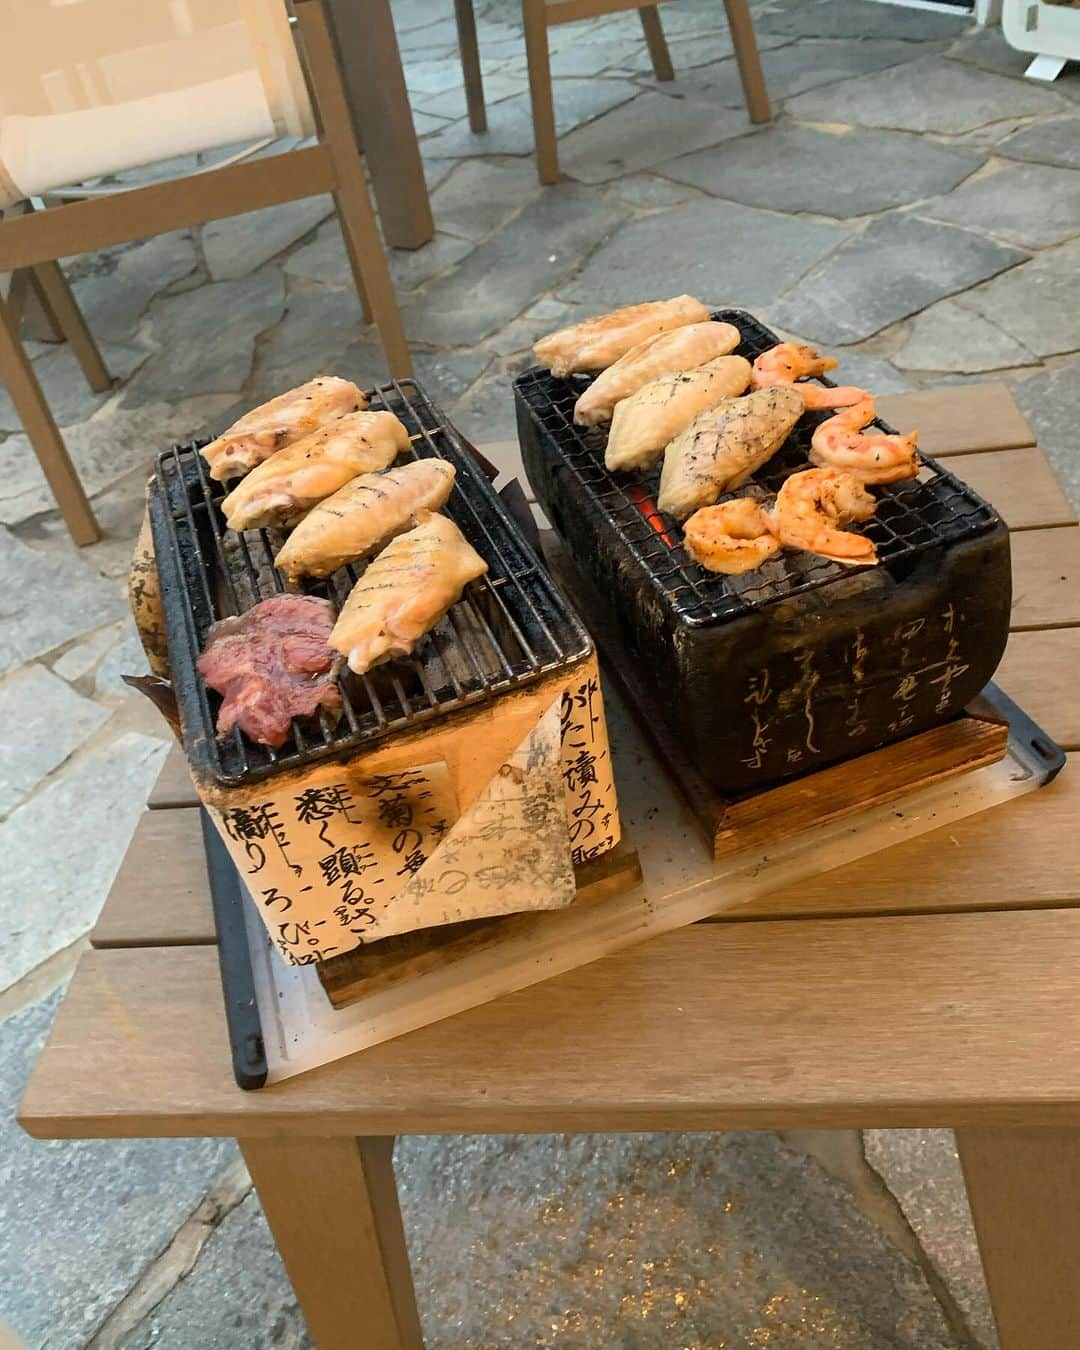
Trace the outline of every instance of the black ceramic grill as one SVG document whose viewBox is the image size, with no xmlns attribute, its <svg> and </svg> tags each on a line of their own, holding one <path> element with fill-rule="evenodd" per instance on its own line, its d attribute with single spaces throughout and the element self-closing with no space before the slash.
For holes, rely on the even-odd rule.
<svg viewBox="0 0 1080 1350">
<path fill-rule="evenodd" d="M 468 586 L 460 602 L 419 644 L 410 658 L 391 661 L 359 677 L 346 671 L 340 682 L 345 707 L 337 724 L 322 711 L 320 720 L 294 721 L 291 740 L 277 750 L 251 742 L 238 729 L 221 742 L 213 730 L 221 698 L 206 686 L 194 666 L 213 621 L 242 611 L 286 587 L 271 562 L 286 535 L 276 530 L 230 531 L 219 508 L 227 488 L 211 480 L 199 449 L 205 440 L 174 447 L 159 457 L 149 506 L 169 639 L 172 670 L 188 754 L 194 769 L 230 787 L 367 745 L 395 731 L 456 711 L 579 660 L 590 648 L 588 636 L 567 607 L 457 432 L 416 381 L 399 381 L 372 390 L 369 407 L 392 411 L 408 429 L 411 448 L 397 459 L 440 457 L 456 466 L 455 487 L 444 509 L 488 564 L 488 574 Z M 350 565 L 324 581 L 307 580 L 304 591 L 328 598 L 340 607 L 364 567 Z"/>
<path fill-rule="evenodd" d="M 558 456 L 609 523 L 680 623 L 705 626 L 734 614 L 851 576 L 845 568 L 805 552 L 786 551 L 765 568 L 735 578 L 705 571 L 685 552 L 680 524 L 656 509 L 661 464 L 648 472 L 612 473 L 604 466 L 607 426 L 580 428 L 573 423 L 573 405 L 592 380 L 587 376 L 560 379 L 536 366 L 519 375 L 515 387 L 552 452 Z M 858 529 L 874 541 L 880 562 L 893 568 L 929 549 L 993 528 L 998 517 L 980 496 L 935 461 L 924 456 L 920 479 L 874 489 L 879 505 L 875 517 Z M 811 467 L 808 457 L 813 430 L 830 412 L 805 414 L 781 450 L 750 478 L 750 485 L 720 499 L 756 491 L 772 496 L 791 473 Z M 736 352 L 751 360 L 776 344 L 778 338 L 744 311 L 722 310 L 711 317 L 736 325 L 744 338 Z"/>
<path fill-rule="evenodd" d="M 560 379 L 539 368 L 524 370 L 515 383 L 519 435 L 529 482 L 577 568 L 585 608 L 603 622 L 607 659 L 634 671 L 647 725 L 664 725 L 712 787 L 723 794 L 749 791 L 926 729 L 956 714 L 989 680 L 1003 651 L 1008 629 L 1010 590 L 1008 533 L 993 509 L 951 473 L 928 458 L 918 480 L 871 489 L 878 502 L 877 515 L 859 528 L 876 543 L 879 565 L 851 569 L 802 551 L 787 551 L 741 577 L 710 574 L 685 553 L 680 525 L 655 507 L 660 471 L 612 474 L 604 467 L 606 428 L 580 429 L 572 421 L 573 407 L 589 378 Z M 827 413 L 805 413 L 784 446 L 738 493 L 771 497 L 791 473 L 805 469 L 812 431 Z M 738 326 L 743 340 L 738 352 L 751 360 L 780 340 L 746 312 L 724 309 L 712 317 Z"/>
</svg>

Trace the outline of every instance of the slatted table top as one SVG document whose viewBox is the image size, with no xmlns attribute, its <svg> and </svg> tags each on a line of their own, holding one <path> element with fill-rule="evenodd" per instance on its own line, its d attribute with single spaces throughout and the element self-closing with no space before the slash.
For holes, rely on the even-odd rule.
<svg viewBox="0 0 1080 1350">
<path fill-rule="evenodd" d="M 734 910 L 260 1092 L 244 1093 L 233 1082 L 194 791 L 178 751 L 166 763 L 24 1097 L 19 1119 L 37 1136 L 348 1134 L 453 1131 L 905 1125 L 1080 1122 L 1080 1004 L 1074 995 L 1080 959 L 1080 779 L 1069 770 L 1038 792 Z M 996 505 L 1013 530 L 1013 633 L 997 680 L 1066 750 L 1080 748 L 1080 704 L 1072 691 L 1080 658 L 1080 535 L 1075 516 L 1005 385 L 948 388 L 879 400 L 883 415 L 903 430 L 918 425 L 929 453 L 964 458 L 951 467 Z"/>
</svg>

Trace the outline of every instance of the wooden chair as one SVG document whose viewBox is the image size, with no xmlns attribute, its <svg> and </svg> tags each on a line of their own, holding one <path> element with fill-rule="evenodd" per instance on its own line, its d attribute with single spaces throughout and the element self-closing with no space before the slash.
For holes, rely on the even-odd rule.
<svg viewBox="0 0 1080 1350">
<path fill-rule="evenodd" d="M 812 878 L 684 928 L 258 1092 L 240 1092 L 233 1081 L 196 796 L 182 754 L 171 752 L 24 1096 L 18 1118 L 35 1138 L 235 1136 L 240 1145 L 311 1333 L 321 1350 L 421 1350 L 422 1342 L 390 1152 L 396 1133 L 955 1127 L 1002 1350 L 1075 1350 L 1080 1317 L 1076 1254 L 1080 1240 L 1080 841 L 1080 777 L 1073 763 L 1048 787 Z M 1012 629 L 999 683 L 1066 749 L 1080 749 L 1080 715 L 1072 675 L 1080 656 L 1080 533 L 1073 513 L 1006 386 L 990 383 L 881 398 L 881 414 L 902 430 L 921 428 L 921 444 L 989 498 L 1009 505 L 1014 576 Z M 652 761 L 639 774 L 663 774 Z"/>
<path fill-rule="evenodd" d="M 657 80 L 669 81 L 675 77 L 657 5 L 640 5 L 634 0 L 522 0 L 522 5 L 539 180 L 548 185 L 559 179 L 557 144 L 548 43 L 548 28 L 561 24 L 637 8 Z M 769 121 L 772 115 L 747 0 L 724 0 L 749 118 L 755 124 Z M 454 0 L 470 127 L 475 133 L 484 133 L 487 127 L 473 0 Z"/>
<path fill-rule="evenodd" d="M 5 75 L 0 107 L 0 274 L 12 274 L 6 297 L 0 292 L 0 371 L 75 543 L 84 546 L 100 537 L 97 522 L 18 335 L 19 316 L 29 301 L 46 308 L 54 334 L 68 338 L 92 388 L 106 389 L 111 380 L 57 262 L 59 258 L 327 192 L 333 193 L 365 322 L 374 319 L 392 376 L 412 374 L 409 353 L 321 0 L 295 0 L 302 64 L 283 0 L 225 0 L 213 6 L 184 5 L 185 22 L 195 15 L 194 32 L 181 31 L 178 7 L 141 4 L 141 0 L 80 0 L 63 6 L 36 7 L 31 0 L 0 0 L 0 27 L 5 39 Z M 56 196 L 57 189 L 166 159 L 244 141 L 255 145 L 215 167 L 151 185 L 114 190 L 84 189 Z"/>
</svg>

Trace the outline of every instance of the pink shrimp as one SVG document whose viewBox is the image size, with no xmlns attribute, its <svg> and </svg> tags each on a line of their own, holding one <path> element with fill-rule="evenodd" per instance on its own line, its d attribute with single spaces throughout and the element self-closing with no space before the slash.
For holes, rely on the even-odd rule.
<svg viewBox="0 0 1080 1350">
<path fill-rule="evenodd" d="M 780 543 L 773 532 L 771 517 L 758 501 L 744 496 L 699 509 L 684 524 L 686 550 L 703 567 L 712 572 L 728 574 L 740 574 L 757 568 L 768 559 L 780 551 Z"/>
<path fill-rule="evenodd" d="M 862 429 L 874 419 L 876 413 L 875 400 L 869 397 L 861 402 L 845 409 L 818 426 L 813 434 L 809 459 L 814 465 L 845 470 L 860 482 L 878 484 L 890 483 L 916 477 L 920 468 L 917 452 L 918 433 L 900 434 L 864 434 Z"/>
<path fill-rule="evenodd" d="M 839 528 L 851 522 L 869 519 L 876 512 L 876 501 L 856 478 L 845 471 L 833 468 L 816 468 L 792 474 L 781 486 L 771 516 L 771 525 L 783 546 L 794 549 L 803 549 L 846 565 L 867 565 L 876 562 L 876 550 L 872 539 Z"/>
<path fill-rule="evenodd" d="M 813 346 L 787 342 L 781 343 L 758 356 L 752 366 L 752 386 L 757 389 L 780 385 L 793 386 L 803 399 L 805 408 L 809 410 L 820 410 L 853 405 L 869 397 L 866 390 L 851 386 L 828 387 L 802 382 L 803 377 L 815 377 L 835 368 L 838 363 L 835 357 L 820 355 Z"/>
</svg>

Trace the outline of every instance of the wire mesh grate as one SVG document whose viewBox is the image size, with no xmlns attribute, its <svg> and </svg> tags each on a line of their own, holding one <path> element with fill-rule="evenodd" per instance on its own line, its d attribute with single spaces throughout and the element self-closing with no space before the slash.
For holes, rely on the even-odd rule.
<svg viewBox="0 0 1080 1350">
<path fill-rule="evenodd" d="M 610 523 L 623 547 L 632 553 L 668 608 L 686 625 L 707 625 L 851 576 L 850 570 L 806 552 L 787 551 L 758 571 L 731 578 L 709 572 L 696 563 L 683 548 L 681 525 L 656 507 L 660 468 L 614 475 L 604 465 L 607 427 L 577 427 L 573 421 L 573 406 L 592 380 L 587 376 L 556 378 L 546 368 L 534 367 L 522 372 L 514 383 L 548 449 L 558 457 Z M 879 505 L 876 515 L 857 529 L 875 543 L 880 564 L 894 571 L 921 553 L 995 527 L 999 517 L 982 498 L 934 460 L 922 455 L 923 469 L 918 479 L 872 489 Z M 743 487 L 719 499 L 748 494 L 771 498 L 791 473 L 811 467 L 808 457 L 812 432 L 830 413 L 805 413 L 783 447 Z M 711 316 L 739 327 L 743 341 L 736 351 L 751 361 L 780 339 L 745 311 L 721 310 Z M 874 425 L 887 432 L 892 429 L 879 419 Z"/>
<path fill-rule="evenodd" d="M 190 760 L 224 785 L 239 785 L 372 743 L 391 732 L 451 713 L 573 663 L 590 651 L 589 638 L 536 559 L 460 436 L 416 381 L 383 384 L 369 394 L 371 409 L 392 411 L 407 428 L 411 445 L 395 462 L 436 456 L 456 466 L 455 484 L 444 510 L 489 565 L 485 576 L 469 584 L 458 604 L 418 643 L 411 657 L 389 661 L 358 677 L 345 669 L 339 681 L 344 704 L 337 722 L 321 709 L 317 720 L 293 721 L 290 741 L 278 749 L 254 743 L 237 730 L 219 741 L 214 726 L 222 698 L 206 686 L 194 667 L 214 621 L 243 612 L 261 600 L 287 589 L 272 562 L 287 533 L 269 528 L 237 533 L 227 528 L 219 505 L 228 488 L 211 480 L 199 449 L 206 439 L 176 446 L 158 457 L 151 512 L 176 687 Z M 305 578 L 303 593 L 328 598 L 339 608 L 365 568 L 352 564 L 323 581 Z"/>
</svg>

